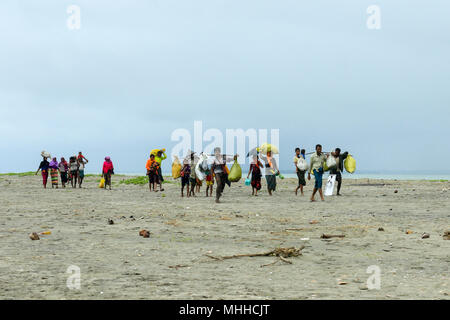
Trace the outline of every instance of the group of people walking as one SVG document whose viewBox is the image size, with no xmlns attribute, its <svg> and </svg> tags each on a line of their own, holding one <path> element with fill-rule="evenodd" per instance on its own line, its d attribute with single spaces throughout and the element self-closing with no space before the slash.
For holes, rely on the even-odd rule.
<svg viewBox="0 0 450 320">
<path fill-rule="evenodd" d="M 227 166 L 227 163 L 237 160 L 239 155 L 235 154 L 233 156 L 222 154 L 220 147 L 216 147 L 210 161 L 211 161 L 210 168 L 205 175 L 206 189 L 206 197 L 211 197 L 213 192 L 214 184 L 216 184 L 215 202 L 219 203 L 226 185 L 231 186 L 231 182 L 228 179 L 229 170 Z M 256 196 L 261 187 L 262 170 L 265 169 L 264 173 L 267 183 L 269 195 L 276 190 L 276 176 L 280 174 L 276 160 L 272 155 L 271 150 L 265 154 L 260 156 L 257 154 L 253 155 L 253 162 L 251 163 L 247 178 L 252 174 L 251 182 L 252 190 L 252 194 Z M 202 180 L 198 179 L 195 169 L 199 158 L 196 153 L 191 151 L 187 155 L 183 161 L 180 174 L 181 180 L 181 197 L 184 197 L 184 191 L 186 187 L 186 197 L 195 196 L 196 192 L 200 192 L 200 188 L 203 184 Z M 149 173 L 149 166 L 153 158 L 151 156 L 147 163 L 147 172 Z M 152 174 L 149 177 L 149 184 L 153 184 Z M 264 162 L 264 166 L 261 162 L 260 158 Z M 157 176 L 154 172 L 153 176 Z M 156 192 L 157 190 L 153 187 Z"/>
<path fill-rule="evenodd" d="M 299 161 L 306 161 L 306 153 L 305 149 L 296 148 L 293 161 L 298 179 L 298 184 L 295 190 L 296 196 L 300 192 L 303 197 L 306 183 L 305 175 L 308 174 L 308 180 L 311 180 L 311 174 L 314 175 L 315 180 L 312 194 L 310 200 L 314 202 L 317 191 L 322 201 L 324 200 L 322 185 L 324 171 L 324 166 L 329 156 L 334 157 L 335 166 L 330 169 L 330 174 L 336 175 L 337 187 L 337 195 L 340 196 L 344 160 L 348 157 L 348 152 L 341 153 L 341 149 L 337 148 L 332 152 L 323 154 L 321 145 L 317 144 L 315 150 L 311 155 L 309 165 L 302 170 L 298 164 Z M 60 178 L 63 189 L 69 181 L 73 188 L 81 188 L 85 174 L 84 170 L 88 160 L 80 151 L 77 156 L 71 156 L 68 163 L 63 156 L 58 163 L 56 156 L 49 162 L 44 155 L 36 174 L 41 171 L 44 189 L 46 188 L 49 174 L 50 175 L 52 188 L 58 188 L 59 178 Z M 247 181 L 251 177 L 250 184 L 252 188 L 252 195 L 256 197 L 262 186 L 261 180 L 264 171 L 268 192 L 270 196 L 275 192 L 277 184 L 276 176 L 281 176 L 276 160 L 270 150 L 263 154 L 255 153 L 252 157 L 252 161 L 247 176 Z M 221 153 L 221 149 L 217 146 L 214 150 L 210 167 L 205 178 L 206 184 L 206 196 L 212 197 L 214 184 L 216 184 L 216 202 L 219 203 L 226 185 L 231 186 L 228 176 L 229 171 L 226 163 L 237 160 L 238 155 L 230 156 Z M 181 196 L 184 197 L 184 191 L 186 187 L 186 196 L 190 197 L 200 192 L 202 181 L 198 179 L 195 169 L 199 158 L 194 152 L 189 152 L 183 161 L 181 172 Z M 161 168 L 162 161 L 166 159 L 165 148 L 152 153 L 146 164 L 150 192 L 165 191 L 161 184 L 164 180 Z M 111 189 L 111 177 L 114 172 L 114 167 L 110 157 L 105 157 L 102 169 L 102 177 L 104 181 L 104 187 Z"/>
<path fill-rule="evenodd" d="M 58 188 L 60 178 L 61 182 L 62 188 L 66 188 L 66 184 L 70 183 L 73 189 L 77 187 L 82 188 L 82 184 L 85 176 L 85 166 L 89 161 L 80 151 L 77 156 L 71 156 L 68 163 L 64 157 L 60 157 L 60 162 L 58 162 L 56 157 L 52 157 L 50 162 L 46 159 L 50 158 L 43 154 L 43 158 L 35 174 L 36 176 L 39 171 L 41 171 L 43 186 L 47 188 L 48 178 L 50 174 L 52 188 Z M 110 157 L 105 157 L 102 169 L 102 177 L 105 181 L 104 185 L 105 189 L 109 186 L 110 191 L 111 189 L 111 175 L 114 174 L 114 167 Z"/>
<path fill-rule="evenodd" d="M 48 157 L 44 156 L 35 174 L 37 174 L 40 170 L 41 172 L 43 183 L 44 188 L 46 188 L 49 174 L 50 174 L 52 188 L 58 188 L 60 177 L 62 187 L 65 188 L 68 181 L 74 189 L 78 185 L 80 189 L 83 183 L 85 166 L 88 162 L 88 159 L 83 156 L 82 152 L 78 152 L 78 156 L 71 156 L 68 163 L 63 156 L 60 158 L 60 162 L 58 162 L 56 157 L 53 157 L 51 161 L 47 161 Z"/>
<path fill-rule="evenodd" d="M 322 146 L 318 143 L 315 148 L 315 152 L 310 156 L 310 164 L 308 170 L 308 180 L 311 180 L 311 172 L 315 178 L 315 182 L 312 194 L 310 200 L 315 202 L 315 196 L 318 191 L 322 202 L 324 199 L 322 185 L 324 170 L 324 164 L 327 160 L 327 158 L 331 156 L 335 158 L 336 166 L 330 168 L 330 174 L 336 174 L 337 188 L 337 195 L 340 196 L 340 191 L 342 183 L 342 176 L 344 161 L 348 157 L 348 152 L 341 154 L 341 149 L 337 148 L 332 152 L 326 154 L 322 152 Z M 299 190 L 301 191 L 301 195 L 304 195 L 303 188 L 306 184 L 305 175 L 307 170 L 299 170 L 297 163 L 301 158 L 306 159 L 305 154 L 305 149 L 296 148 L 295 151 L 294 163 L 298 179 L 298 185 L 295 191 L 296 196 Z"/>
<path fill-rule="evenodd" d="M 342 183 L 342 176 L 344 161 L 348 155 L 348 151 L 342 154 L 340 148 L 336 148 L 333 152 L 327 153 L 322 153 L 322 146 L 318 144 L 315 151 L 311 156 L 309 166 L 303 170 L 299 169 L 298 162 L 300 158 L 306 161 L 306 153 L 305 149 L 295 148 L 294 164 L 298 180 L 298 184 L 295 190 L 297 196 L 299 189 L 302 196 L 305 194 L 303 189 L 306 184 L 306 180 L 305 176 L 308 172 L 308 180 L 311 180 L 311 175 L 314 175 L 315 180 L 312 194 L 310 200 L 315 202 L 315 196 L 318 191 L 322 201 L 324 198 L 322 188 L 322 183 L 324 171 L 324 165 L 330 156 L 334 157 L 337 166 L 330 168 L 330 174 L 336 175 L 337 187 L 337 195 L 340 196 L 340 191 Z M 277 181 L 276 177 L 281 176 L 276 160 L 273 156 L 271 151 L 268 151 L 264 154 L 254 153 L 247 176 L 247 180 L 251 177 L 250 184 L 252 188 L 252 195 L 256 197 L 262 186 L 261 180 L 264 172 L 267 186 L 267 190 L 270 196 L 276 191 Z M 226 164 L 237 159 L 238 155 L 230 156 L 222 154 L 220 148 L 215 148 L 212 160 L 211 168 L 205 178 L 206 184 L 206 196 L 212 196 L 214 181 L 216 182 L 216 202 L 220 202 L 220 198 L 226 185 L 232 185 L 227 177 L 229 171 Z M 202 181 L 197 178 L 195 169 L 198 159 L 194 152 L 189 152 L 183 161 L 181 172 L 181 197 L 184 197 L 184 189 L 187 189 L 186 197 L 195 196 L 195 192 L 199 192 Z M 155 179 L 160 179 L 155 168 L 154 173 Z M 160 161 L 153 160 L 160 169 Z M 152 183 L 152 179 L 149 175 L 149 183 Z M 149 170 L 148 165 L 152 162 L 147 162 L 147 169 Z"/>
</svg>

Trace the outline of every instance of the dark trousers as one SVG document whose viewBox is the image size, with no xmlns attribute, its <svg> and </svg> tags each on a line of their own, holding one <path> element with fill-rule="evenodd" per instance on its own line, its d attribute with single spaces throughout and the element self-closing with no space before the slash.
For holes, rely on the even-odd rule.
<svg viewBox="0 0 450 320">
<path fill-rule="evenodd" d="M 338 194 L 339 192 L 341 187 L 342 181 L 342 177 L 341 172 L 337 172 L 336 175 L 336 181 L 338 182 L 337 189 Z"/>
<path fill-rule="evenodd" d="M 222 173 L 215 173 L 216 181 L 217 185 L 216 186 L 216 197 L 217 201 L 221 196 L 225 185 L 226 174 Z"/>
<path fill-rule="evenodd" d="M 158 167 L 158 173 L 157 171 L 159 180 L 157 183 L 160 184 L 164 181 L 164 179 L 162 175 L 162 172 L 161 167 Z"/>
</svg>

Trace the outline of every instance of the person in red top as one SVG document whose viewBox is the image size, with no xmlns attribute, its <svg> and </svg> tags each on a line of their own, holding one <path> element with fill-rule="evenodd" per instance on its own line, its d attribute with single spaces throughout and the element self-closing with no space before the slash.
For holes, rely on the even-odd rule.
<svg viewBox="0 0 450 320">
<path fill-rule="evenodd" d="M 109 156 L 108 155 L 105 159 L 104 164 L 103 162 L 102 176 L 105 180 L 105 191 L 108 184 L 111 191 L 111 175 L 114 174 L 114 169 L 113 164 Z"/>
<path fill-rule="evenodd" d="M 84 159 L 87 163 L 88 161 L 88 159 L 83 155 L 81 151 L 79 151 L 77 158 L 77 160 Z"/>
</svg>

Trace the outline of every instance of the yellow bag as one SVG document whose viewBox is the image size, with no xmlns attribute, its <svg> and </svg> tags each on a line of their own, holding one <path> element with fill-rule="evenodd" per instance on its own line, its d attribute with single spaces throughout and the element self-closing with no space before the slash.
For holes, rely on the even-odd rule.
<svg viewBox="0 0 450 320">
<path fill-rule="evenodd" d="M 98 187 L 100 188 L 104 188 L 105 184 L 105 179 L 103 178 L 101 178 L 100 182 Z"/>
<path fill-rule="evenodd" d="M 324 172 L 329 171 L 329 166 L 328 168 L 327 164 L 325 160 L 323 163 L 323 168 Z"/>
<path fill-rule="evenodd" d="M 237 182 L 241 179 L 242 175 L 242 169 L 236 159 L 228 175 L 228 180 L 231 182 Z"/>
<path fill-rule="evenodd" d="M 349 154 L 344 161 L 344 166 L 346 171 L 350 173 L 354 173 L 356 169 L 356 160 Z"/>
<path fill-rule="evenodd" d="M 180 177 L 181 175 L 182 166 L 177 156 L 174 156 L 175 159 L 174 160 L 172 164 L 172 175 L 173 179 L 176 179 Z"/>
</svg>

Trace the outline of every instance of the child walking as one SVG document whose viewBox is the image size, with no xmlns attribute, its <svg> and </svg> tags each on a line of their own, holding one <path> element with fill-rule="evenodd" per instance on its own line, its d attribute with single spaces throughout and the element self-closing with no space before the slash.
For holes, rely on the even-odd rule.
<svg viewBox="0 0 450 320">
<path fill-rule="evenodd" d="M 149 181 L 149 191 L 152 191 L 152 185 L 153 187 L 153 191 L 156 192 L 159 190 L 156 190 L 156 185 L 159 184 L 161 189 L 161 186 L 159 182 L 159 174 L 158 167 L 159 169 L 159 164 L 155 159 L 155 155 L 151 154 L 149 159 L 147 161 L 146 165 L 147 173 Z"/>
</svg>

